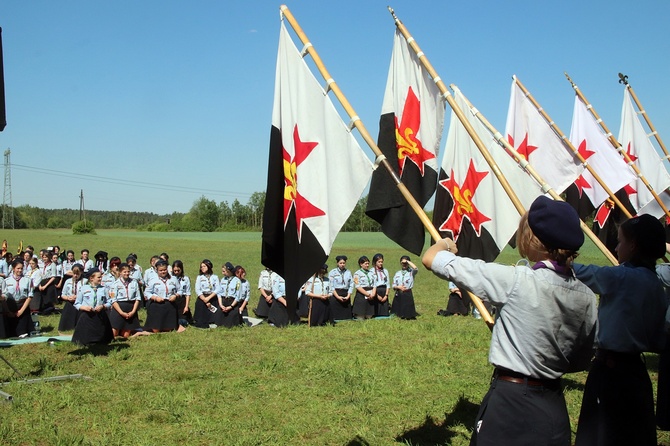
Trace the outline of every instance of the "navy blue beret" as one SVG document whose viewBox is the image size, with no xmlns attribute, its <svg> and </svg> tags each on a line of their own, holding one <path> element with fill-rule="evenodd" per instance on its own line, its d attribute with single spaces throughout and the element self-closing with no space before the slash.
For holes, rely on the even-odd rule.
<svg viewBox="0 0 670 446">
<path fill-rule="evenodd" d="M 566 202 L 553 200 L 545 196 L 539 196 L 532 204 L 529 210 L 528 219 L 529 226 L 535 235 L 547 248 L 554 249 L 563 249 L 576 251 L 581 247 L 584 242 L 584 235 L 581 229 L 579 216 L 575 210 Z"/>
</svg>

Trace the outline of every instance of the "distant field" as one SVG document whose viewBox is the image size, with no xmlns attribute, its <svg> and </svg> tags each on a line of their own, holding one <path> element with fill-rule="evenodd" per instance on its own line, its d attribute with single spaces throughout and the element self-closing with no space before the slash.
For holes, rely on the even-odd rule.
<svg viewBox="0 0 670 446">
<path fill-rule="evenodd" d="M 69 343 L 20 345 L 2 349 L 0 353 L 28 378 L 76 374 L 90 376 L 90 380 L 21 384 L 11 368 L 0 362 L 0 381 L 12 381 L 1 389 L 14 397 L 14 403 L 5 405 L 0 422 L 0 444 L 31 445 L 326 445 L 467 445 L 477 408 L 488 386 L 492 370 L 487 361 L 490 332 L 482 322 L 471 317 L 441 317 L 435 313 L 446 306 L 447 284 L 421 267 L 414 289 L 419 317 L 414 321 L 391 319 L 341 323 L 333 327 L 308 328 L 304 325 L 278 329 L 265 325 L 230 330 L 189 328 L 183 334 L 169 333 L 116 342 L 105 348 L 80 348 Z M 151 255 L 165 251 L 186 263 L 186 272 L 194 279 L 200 260 L 210 258 L 218 268 L 226 260 L 246 266 L 254 290 L 260 268 L 260 233 L 153 233 L 129 231 L 101 231 L 95 236 L 74 236 L 68 231 L 39 231 L 0 231 L 0 238 L 6 238 L 14 252 L 20 240 L 37 248 L 57 244 L 64 248 L 101 250 L 123 257 L 134 251 L 145 268 Z M 359 256 L 383 252 L 391 275 L 397 270 L 399 257 L 407 253 L 380 234 L 343 233 L 336 240 L 332 254 L 347 254 L 353 269 Z M 573 431 L 576 427 L 586 373 L 566 376 L 566 398 Z M 58 316 L 40 318 L 46 335 L 57 335 Z M 604 263 L 604 258 L 588 244 L 583 250 L 582 260 Z M 514 264 L 519 256 L 509 248 L 500 256 L 500 263 Z M 655 383 L 658 356 L 647 354 L 647 365 Z M 670 445 L 668 434 L 659 431 L 659 444 Z M 251 307 L 258 303 L 258 294 L 253 293 Z"/>
</svg>

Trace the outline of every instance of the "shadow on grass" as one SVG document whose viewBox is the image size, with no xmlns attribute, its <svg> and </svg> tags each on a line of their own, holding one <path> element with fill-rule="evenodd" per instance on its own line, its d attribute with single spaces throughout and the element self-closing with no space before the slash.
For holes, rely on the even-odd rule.
<svg viewBox="0 0 670 446">
<path fill-rule="evenodd" d="M 127 343 L 116 342 L 108 345 L 106 344 L 95 344 L 87 346 L 81 346 L 79 348 L 68 353 L 69 355 L 78 356 L 82 356 L 90 354 L 94 356 L 105 356 L 112 352 L 120 351 L 130 347 Z"/>
<path fill-rule="evenodd" d="M 454 436 L 462 434 L 451 428 L 458 425 L 472 426 L 479 410 L 479 405 L 472 402 L 462 396 L 460 396 L 451 413 L 445 413 L 445 418 L 443 422 L 436 425 L 432 418 L 427 415 L 422 425 L 407 431 L 394 440 L 410 445 L 421 446 L 434 445 L 451 444 Z"/>
<path fill-rule="evenodd" d="M 578 381 L 574 380 L 570 378 L 566 378 L 565 374 L 561 379 L 563 386 L 565 390 L 576 390 L 581 391 L 583 392 L 585 388 L 584 384 Z"/>
<path fill-rule="evenodd" d="M 356 436 L 356 437 L 347 443 L 346 442 L 346 446 L 370 446 L 370 443 L 368 442 L 363 438 L 359 436 Z"/>
</svg>

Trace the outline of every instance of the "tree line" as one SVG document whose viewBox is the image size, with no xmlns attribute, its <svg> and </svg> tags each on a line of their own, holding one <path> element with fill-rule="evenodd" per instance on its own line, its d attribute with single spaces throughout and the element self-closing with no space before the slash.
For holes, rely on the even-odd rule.
<svg viewBox="0 0 670 446">
<path fill-rule="evenodd" d="M 157 232 L 207 232 L 222 231 L 226 232 L 245 231 L 261 231 L 265 201 L 265 192 L 254 192 L 245 205 L 236 199 L 231 204 L 227 201 L 217 202 L 202 196 L 194 201 L 193 205 L 187 213 L 175 213 L 162 215 L 148 212 L 102 211 L 87 210 L 83 215 L 79 210 L 69 209 L 45 209 L 27 205 L 14 207 L 14 228 L 19 229 L 56 229 L 71 228 L 84 218 L 98 229 L 133 229 Z M 367 196 L 360 199 L 342 230 L 346 232 L 375 232 L 380 230 L 380 225 L 365 214 Z"/>
</svg>

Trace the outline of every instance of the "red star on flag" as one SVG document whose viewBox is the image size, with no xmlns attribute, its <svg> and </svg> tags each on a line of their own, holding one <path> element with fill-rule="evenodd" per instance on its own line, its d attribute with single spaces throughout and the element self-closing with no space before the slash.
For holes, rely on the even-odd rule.
<svg viewBox="0 0 670 446">
<path fill-rule="evenodd" d="M 582 175 L 580 175 L 574 183 L 578 190 L 579 196 L 581 199 L 583 192 L 584 189 L 591 189 L 592 186 L 586 181 Z"/>
<path fill-rule="evenodd" d="M 591 156 L 595 154 L 595 151 L 592 151 L 587 148 L 587 143 L 585 138 L 580 144 L 578 148 L 578 153 L 585 159 L 583 160 L 588 160 Z"/>
<path fill-rule="evenodd" d="M 284 180 L 285 181 L 284 196 L 284 226 L 286 226 L 291 208 L 295 207 L 298 240 L 300 241 L 301 237 L 301 231 L 303 220 L 307 218 L 326 215 L 324 211 L 318 208 L 301 195 L 298 189 L 297 167 L 309 156 L 312 151 L 318 144 L 317 142 L 304 142 L 300 140 L 297 123 L 294 128 L 293 135 L 295 154 L 293 160 L 284 147 L 283 150 Z"/>
<path fill-rule="evenodd" d="M 452 168 L 450 176 L 447 180 L 439 181 L 439 184 L 446 189 L 451 196 L 454 203 L 452 210 L 447 219 L 439 228 L 440 231 L 451 231 L 455 239 L 460 234 L 464 218 L 468 219 L 479 237 L 481 234 L 481 227 L 483 223 L 492 220 L 479 211 L 472 200 L 481 181 L 488 175 L 489 171 L 477 172 L 471 159 L 470 161 L 467 173 L 462 185 L 458 185 L 454 179 L 454 173 Z"/>
<path fill-rule="evenodd" d="M 528 161 L 530 154 L 539 148 L 536 146 L 528 145 L 528 134 L 526 133 L 523 141 L 516 150 L 526 161 Z M 514 139 L 512 135 L 508 135 L 508 141 L 510 145 L 514 147 Z"/>
<path fill-rule="evenodd" d="M 574 184 L 578 189 L 579 197 L 581 198 L 583 193 L 583 189 L 591 189 L 592 187 L 584 178 L 581 174 L 577 179 Z M 578 153 L 586 160 L 596 153 L 592 151 L 587 148 L 587 143 L 585 138 L 580 144 L 578 148 Z"/>
<path fill-rule="evenodd" d="M 411 86 L 409 88 L 402 114 L 402 119 L 399 125 L 396 115 L 396 139 L 399 173 L 401 177 L 407 159 L 413 162 L 419 169 L 422 177 L 424 174 L 424 163 L 429 160 L 435 158 L 435 154 L 430 151 L 423 148 L 421 141 L 415 137 L 419 130 L 421 120 L 420 109 L 420 103 Z"/>
<path fill-rule="evenodd" d="M 598 209 L 594 218 L 594 220 L 599 226 L 601 230 L 603 228 L 613 208 L 614 204 L 610 199 L 607 199 Z"/>
<path fill-rule="evenodd" d="M 627 146 L 627 148 L 626 152 L 631 161 L 634 162 L 639 158 L 633 154 L 631 148 L 631 143 L 629 142 Z"/>
</svg>

